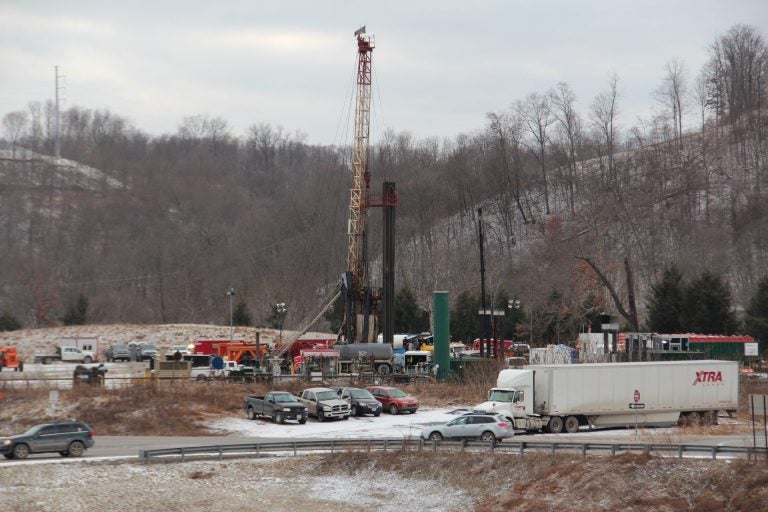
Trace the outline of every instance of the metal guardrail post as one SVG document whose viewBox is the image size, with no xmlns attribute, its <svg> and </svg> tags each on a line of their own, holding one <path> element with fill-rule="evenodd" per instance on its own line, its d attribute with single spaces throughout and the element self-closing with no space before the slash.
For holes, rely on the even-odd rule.
<svg viewBox="0 0 768 512">
<path fill-rule="evenodd" d="M 388 439 L 384 441 L 384 450 L 386 453 L 388 446 L 389 440 Z"/>
<path fill-rule="evenodd" d="M 525 445 L 526 444 L 525 441 L 519 443 L 519 455 L 524 455 Z"/>
<path fill-rule="evenodd" d="M 716 446 L 712 446 L 712 459 L 715 460 L 716 460 L 717 456 L 718 447 Z"/>
<path fill-rule="evenodd" d="M 183 448 L 180 449 L 181 457 L 181 462 L 185 462 L 185 449 Z"/>
<path fill-rule="evenodd" d="M 222 460 L 223 458 L 223 450 L 221 445 L 219 445 L 218 448 L 219 456 L 219 460 Z"/>
<path fill-rule="evenodd" d="M 256 457 L 259 458 L 260 456 L 260 444 L 258 443 L 256 443 Z"/>
<path fill-rule="evenodd" d="M 554 457 L 556 449 L 556 443 L 553 442 L 551 446 L 551 455 Z"/>
<path fill-rule="evenodd" d="M 582 457 L 584 457 L 585 458 L 587 454 L 587 444 L 582 444 L 582 448 L 581 449 L 582 453 Z"/>
<path fill-rule="evenodd" d="M 616 445 L 614 444 L 615 445 L 611 445 L 611 456 L 616 456 Z"/>
<path fill-rule="evenodd" d="M 437 440 L 433 440 L 433 450 L 431 451 L 436 452 L 437 450 L 437 445 L 438 441 Z"/>
<path fill-rule="evenodd" d="M 678 458 L 682 459 L 683 457 L 684 449 L 684 445 L 678 445 L 677 449 L 678 453 Z"/>
<path fill-rule="evenodd" d="M 298 455 L 297 454 L 297 445 L 295 441 L 293 442 L 294 456 Z"/>
</svg>

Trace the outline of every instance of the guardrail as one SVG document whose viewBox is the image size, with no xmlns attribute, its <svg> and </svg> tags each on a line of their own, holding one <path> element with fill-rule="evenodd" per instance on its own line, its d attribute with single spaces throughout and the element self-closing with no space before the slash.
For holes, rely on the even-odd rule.
<svg viewBox="0 0 768 512">
<path fill-rule="evenodd" d="M 718 455 L 730 458 L 734 457 L 751 459 L 760 456 L 768 458 L 768 450 L 764 447 L 739 446 L 695 445 L 686 444 L 674 445 L 631 443 L 584 443 L 562 442 L 509 441 L 497 444 L 466 441 L 426 441 L 422 439 L 403 438 L 399 439 L 342 439 L 253 443 L 248 444 L 196 446 L 139 451 L 139 458 L 145 463 L 149 463 L 153 457 L 179 456 L 183 463 L 190 455 L 213 455 L 221 459 L 227 454 L 258 457 L 264 454 L 297 456 L 309 452 L 328 452 L 332 454 L 340 452 L 359 451 L 367 452 L 386 451 L 479 451 L 523 455 L 527 453 L 547 453 L 552 455 L 568 453 L 577 453 L 585 457 L 589 454 L 600 454 L 614 456 L 625 453 L 636 453 L 681 458 L 690 457 L 718 459 Z"/>
</svg>

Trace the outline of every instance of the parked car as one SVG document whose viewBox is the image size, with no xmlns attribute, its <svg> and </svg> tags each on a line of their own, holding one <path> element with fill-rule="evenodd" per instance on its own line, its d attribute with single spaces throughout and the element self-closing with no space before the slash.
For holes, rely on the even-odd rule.
<svg viewBox="0 0 768 512">
<path fill-rule="evenodd" d="M 419 402 L 416 397 L 408 394 L 398 388 L 386 386 L 368 386 L 366 389 L 381 403 L 383 408 L 393 415 L 403 412 L 415 413 L 419 406 Z"/>
<path fill-rule="evenodd" d="M 339 396 L 349 402 L 351 407 L 350 412 L 351 416 L 356 416 L 368 414 L 372 414 L 377 417 L 381 414 L 382 406 L 378 400 L 366 389 L 350 387 L 346 387 L 337 389 Z"/>
<path fill-rule="evenodd" d="M 309 415 L 313 415 L 321 422 L 330 418 L 340 418 L 344 420 L 348 420 L 350 415 L 350 404 L 345 400 L 340 399 L 336 391 L 329 388 L 320 387 L 306 389 L 299 395 L 299 401 L 307 407 Z"/>
<path fill-rule="evenodd" d="M 432 440 L 455 439 L 478 439 L 487 443 L 494 443 L 514 436 L 514 431 L 511 423 L 502 415 L 491 413 L 473 413 L 465 414 L 441 425 L 434 425 L 426 427 L 421 434 L 421 438 Z"/>
<path fill-rule="evenodd" d="M 23 434 L 0 439 L 0 452 L 8 459 L 25 459 L 29 454 L 40 453 L 58 453 L 64 457 L 80 457 L 87 448 L 94 446 L 93 431 L 86 423 L 79 421 L 62 422 L 43 424 L 32 427 Z"/>
<path fill-rule="evenodd" d="M 158 355 L 159 351 L 156 345 L 149 343 L 140 343 L 138 347 L 138 358 L 143 361 L 149 360 Z"/>
<path fill-rule="evenodd" d="M 244 406 L 247 418 L 253 420 L 260 416 L 269 416 L 275 423 L 282 424 L 287 420 L 296 420 L 301 424 L 306 424 L 308 416 L 308 411 L 306 406 L 300 403 L 297 397 L 288 392 L 280 391 L 271 391 L 263 396 L 252 395 L 244 398 Z"/>
<path fill-rule="evenodd" d="M 105 354 L 105 358 L 107 362 L 118 361 L 130 361 L 130 352 L 127 345 L 121 344 L 113 344 L 107 348 Z"/>
</svg>

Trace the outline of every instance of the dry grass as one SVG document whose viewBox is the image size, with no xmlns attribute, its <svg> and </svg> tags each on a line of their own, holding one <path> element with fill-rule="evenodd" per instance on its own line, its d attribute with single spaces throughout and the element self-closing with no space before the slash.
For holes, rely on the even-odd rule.
<svg viewBox="0 0 768 512">
<path fill-rule="evenodd" d="M 643 454 L 628 454 L 615 457 L 592 457 L 588 458 L 538 455 L 517 456 L 464 453 L 460 455 L 454 454 L 411 451 L 385 454 L 343 454 L 311 459 L 317 473 L 338 472 L 349 474 L 366 471 L 384 475 L 389 472 L 431 481 L 440 486 L 459 488 L 476 498 L 476 512 L 563 510 L 620 510 L 641 511 L 718 510 L 764 510 L 768 499 L 768 465 L 739 462 L 663 459 Z"/>
</svg>

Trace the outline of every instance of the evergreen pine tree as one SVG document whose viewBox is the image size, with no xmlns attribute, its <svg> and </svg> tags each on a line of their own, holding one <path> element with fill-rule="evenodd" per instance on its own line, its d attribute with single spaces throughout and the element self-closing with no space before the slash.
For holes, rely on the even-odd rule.
<svg viewBox="0 0 768 512">
<path fill-rule="evenodd" d="M 417 302 L 414 293 L 407 284 L 399 289 L 395 295 L 394 302 L 394 329 L 396 333 L 412 333 L 429 331 L 429 319 L 428 312 L 419 306 Z"/>
<path fill-rule="evenodd" d="M 88 315 L 89 301 L 84 295 L 80 294 L 75 304 L 70 305 L 70 306 L 65 314 L 61 319 L 64 325 L 85 325 L 88 321 Z"/>
<path fill-rule="evenodd" d="M 727 286 L 719 276 L 709 271 L 705 271 L 685 288 L 682 316 L 684 331 L 706 334 L 734 334 L 737 328 L 737 322 L 735 316 L 731 310 L 731 293 Z"/>
<path fill-rule="evenodd" d="M 467 344 L 471 344 L 474 339 L 480 337 L 479 304 L 479 298 L 473 295 L 468 291 L 463 291 L 458 295 L 450 314 L 450 328 L 451 336 L 454 341 L 461 341 Z"/>
<path fill-rule="evenodd" d="M 252 316 L 247 307 L 247 303 L 244 301 L 239 301 L 232 313 L 232 321 L 233 325 L 238 326 L 252 326 Z"/>
<path fill-rule="evenodd" d="M 751 299 L 745 313 L 745 329 L 748 334 L 753 336 L 764 344 L 768 341 L 768 276 L 765 276 L 758 282 L 757 289 Z"/>
<path fill-rule="evenodd" d="M 685 287 L 682 272 L 674 265 L 673 265 L 664 270 L 661 280 L 652 286 L 652 295 L 649 302 L 649 329 L 654 332 L 663 333 L 674 333 L 683 332 L 690 329 L 682 327 L 681 320 Z"/>
<path fill-rule="evenodd" d="M 13 315 L 6 311 L 4 311 L 0 317 L 0 331 L 12 331 L 17 330 L 21 328 L 21 324 Z"/>
</svg>

